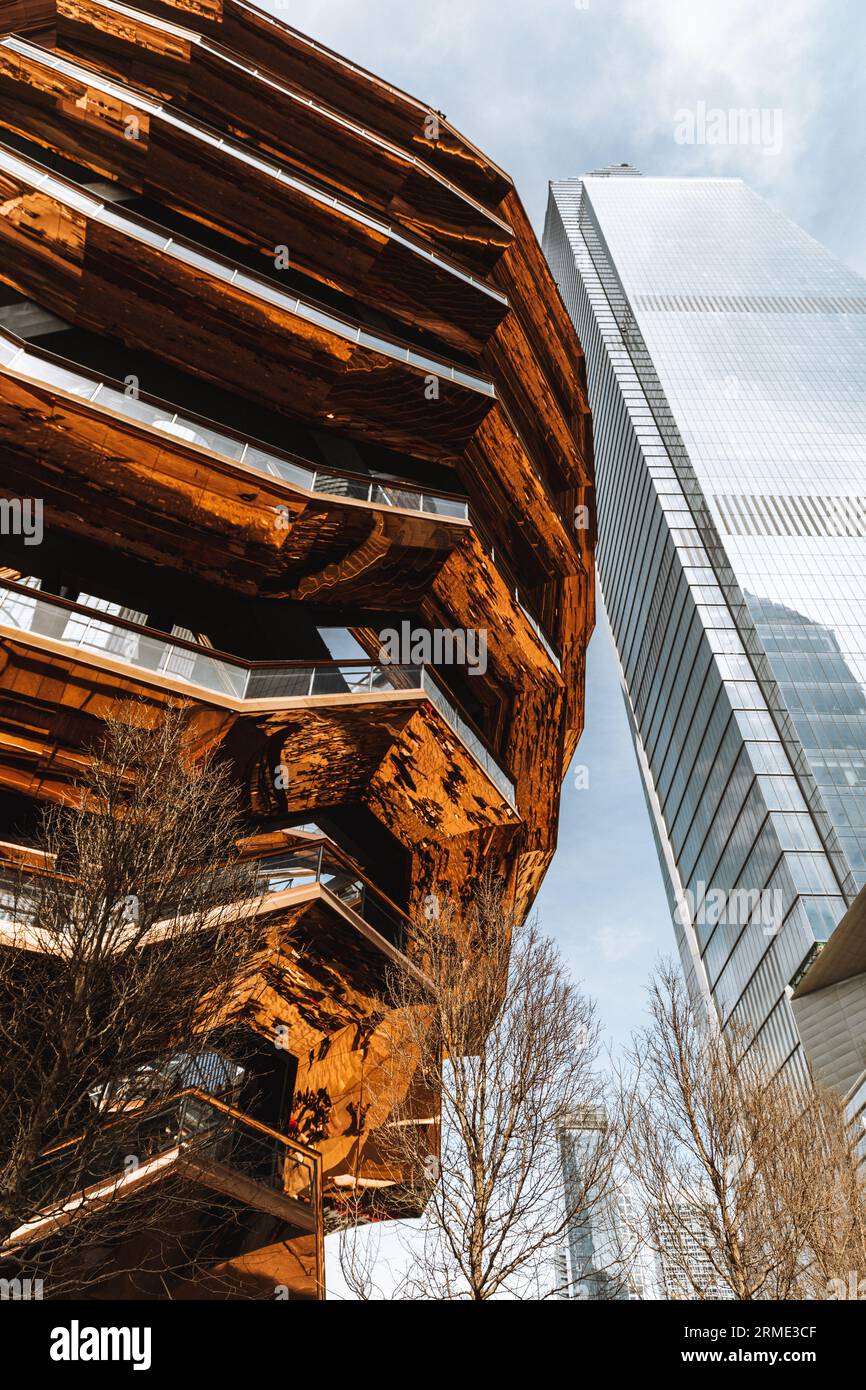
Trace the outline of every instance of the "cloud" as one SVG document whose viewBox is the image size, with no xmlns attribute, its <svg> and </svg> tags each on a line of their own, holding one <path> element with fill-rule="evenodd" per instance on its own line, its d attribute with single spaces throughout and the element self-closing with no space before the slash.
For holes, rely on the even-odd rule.
<svg viewBox="0 0 866 1390">
<path fill-rule="evenodd" d="M 866 87 L 856 66 L 866 32 L 866 9 L 856 0 L 788 0 L 784 6 L 762 6 L 746 0 L 591 0 L 586 10 L 564 0 L 448 0 L 411 6 L 396 0 L 292 0 L 291 6 L 263 0 L 265 7 L 439 109 L 514 176 L 537 228 L 542 227 L 548 179 L 574 176 L 596 166 L 626 160 L 653 174 L 708 174 L 741 176 L 858 269 L 866 269 L 866 184 L 851 173 L 862 164 L 862 132 L 866 119 Z M 768 158 L 758 146 L 681 146 L 673 138 L 675 112 L 700 100 L 725 108 L 780 108 L 785 132 L 781 154 Z"/>
</svg>

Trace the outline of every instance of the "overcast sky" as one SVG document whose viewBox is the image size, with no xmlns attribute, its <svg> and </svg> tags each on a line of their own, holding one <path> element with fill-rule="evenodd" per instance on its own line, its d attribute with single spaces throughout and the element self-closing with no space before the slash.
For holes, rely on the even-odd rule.
<svg viewBox="0 0 866 1390">
<path fill-rule="evenodd" d="M 866 186 L 863 155 L 866 95 L 862 72 L 866 19 L 864 0 L 788 0 L 768 6 L 755 0 L 481 0 L 281 0 L 259 0 L 288 22 L 444 112 L 451 121 L 513 176 L 540 236 L 549 180 L 574 176 L 604 164 L 630 162 L 646 174 L 739 175 L 863 275 L 866 271 Z M 590 648 L 586 731 L 574 761 L 588 768 L 589 788 L 578 791 L 573 769 L 565 784 L 558 854 L 537 902 L 542 924 L 558 941 L 587 990 L 596 997 L 611 1041 L 621 1044 L 642 1017 L 645 979 L 658 955 L 673 950 L 673 933 L 621 699 L 608 630 L 602 614 Z M 674 138 L 681 112 L 709 108 L 758 108 L 773 115 L 773 153 L 757 145 L 682 144 Z M 328 1264 L 332 1291 L 340 1292 L 332 1258 Z"/>
<path fill-rule="evenodd" d="M 784 0 L 771 5 L 757 0 L 587 0 L 487 0 L 259 0 L 265 8 L 437 108 L 514 177 L 536 227 L 542 227 L 548 180 L 576 175 L 603 164 L 626 161 L 651 174 L 724 174 L 742 176 L 843 258 L 865 274 L 863 146 L 866 92 L 862 69 L 866 35 L 866 6 L 862 0 Z M 783 143 L 779 154 L 767 155 L 759 148 L 680 145 L 674 141 L 675 113 L 703 101 L 711 108 L 754 107 L 782 112 Z"/>
</svg>

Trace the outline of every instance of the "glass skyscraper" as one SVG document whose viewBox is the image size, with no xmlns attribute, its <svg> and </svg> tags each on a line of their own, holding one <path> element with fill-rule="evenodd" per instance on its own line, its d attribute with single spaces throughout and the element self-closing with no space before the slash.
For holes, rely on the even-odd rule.
<svg viewBox="0 0 866 1390">
<path fill-rule="evenodd" d="M 594 1147 L 607 1122 L 604 1112 L 596 1107 L 588 1106 L 582 1110 L 563 1116 L 558 1129 L 566 1210 L 576 1213 L 568 1220 L 566 1235 L 570 1279 L 567 1296 L 579 1300 L 630 1301 L 660 1297 L 661 1271 L 656 1258 L 640 1234 L 641 1206 L 632 1183 L 620 1177 L 610 1190 L 597 1193 L 587 1192 L 587 1163 L 592 1170 Z M 567 1280 L 561 1279 L 558 1289 L 565 1290 Z"/>
<path fill-rule="evenodd" d="M 802 1057 L 787 991 L 866 880 L 866 283 L 736 178 L 646 178 L 623 166 L 551 185 L 545 248 L 586 353 L 595 428 L 600 582 L 620 661 L 623 688 L 686 973 L 693 992 L 712 995 L 723 1022 L 738 1021 L 754 1034 L 779 1067 L 799 1067 Z"/>
</svg>

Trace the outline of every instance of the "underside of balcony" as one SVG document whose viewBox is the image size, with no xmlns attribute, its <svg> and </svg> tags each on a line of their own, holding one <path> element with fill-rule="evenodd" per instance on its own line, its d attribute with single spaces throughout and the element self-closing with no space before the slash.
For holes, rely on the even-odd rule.
<svg viewBox="0 0 866 1390">
<path fill-rule="evenodd" d="M 270 406 L 382 444 L 429 457 L 459 454 L 496 396 L 488 380 L 345 319 L 231 263 L 126 212 L 119 212 L 36 164 L 0 147 L 0 237 L 10 257 L 1 269 L 3 281 L 67 321 L 142 348 L 158 343 L 160 356 L 184 370 L 194 363 L 200 374 Z"/>
<path fill-rule="evenodd" d="M 465 839 L 474 843 L 477 857 L 498 837 L 503 848 L 520 826 L 503 777 L 470 730 L 461 734 L 437 706 L 438 687 L 421 688 L 414 673 L 401 678 L 401 668 L 328 665 L 317 668 L 245 668 L 226 665 L 219 656 L 129 628 L 135 664 L 113 652 L 72 648 L 62 635 L 77 623 L 99 618 L 74 605 L 40 601 L 17 589 L 7 589 L 7 612 L 0 671 L 0 785 L 35 798 L 65 801 L 73 797 L 75 783 L 98 749 L 101 721 L 110 715 L 157 721 L 169 706 L 185 709 L 191 747 L 202 756 L 221 745 L 233 760 L 252 814 L 271 818 L 353 803 L 367 805 L 418 858 L 418 887 L 448 859 L 466 859 Z M 272 688 L 279 693 L 244 696 L 225 689 L 226 679 L 248 681 L 250 671 L 257 673 L 251 691 Z M 387 688 L 368 689 L 367 670 L 384 672 Z M 287 786 L 281 786 L 280 767 L 292 769 Z M 15 614 L 28 628 L 8 627 Z M 29 611 L 36 601 L 41 603 L 38 620 Z M 307 693 L 279 694 L 288 687 Z"/>
<path fill-rule="evenodd" d="M 33 1170 L 34 1203 L 31 1217 L 10 1233 L 0 1249 L 0 1266 L 14 1277 L 17 1266 L 35 1261 L 53 1269 L 57 1280 L 91 1284 L 96 1298 L 166 1296 L 271 1297 L 281 1284 L 289 1298 L 311 1299 L 323 1296 L 321 1161 L 316 1152 L 282 1136 L 200 1090 L 188 1089 L 134 1115 L 106 1120 L 104 1131 L 88 1144 L 89 1159 L 82 1160 L 75 1140 L 45 1152 Z M 86 1222 L 88 1238 L 76 1243 L 75 1228 Z M 132 1166 L 122 1156 L 132 1146 L 138 1154 Z M 98 1278 L 87 1278 L 94 1261 L 99 1261 Z M 101 1171 L 88 1182 L 87 1168 Z M 117 1153 L 112 1162 L 112 1133 Z"/>
<path fill-rule="evenodd" d="M 472 194 L 486 206 L 494 210 L 511 187 L 511 179 L 447 121 L 445 116 L 290 27 L 272 14 L 242 0 L 143 0 L 139 8 L 153 15 L 186 26 L 254 60 L 256 64 L 352 116 L 362 125 L 379 131 Z"/>
<path fill-rule="evenodd" d="M 478 353 L 508 310 L 505 296 L 384 221 L 373 218 L 308 181 L 286 174 L 275 161 L 252 155 L 244 143 L 215 137 L 211 129 L 153 100 L 111 82 L 92 69 L 15 37 L 0 41 L 0 124 L 16 135 L 56 153 L 98 176 L 118 181 L 118 192 L 127 203 L 137 194 L 163 204 L 262 253 L 272 265 L 279 246 L 290 248 L 293 267 L 327 286 L 430 333 L 461 352 Z M 136 139 L 129 139 L 130 121 L 135 123 Z"/>
<path fill-rule="evenodd" d="M 512 239 L 508 225 L 414 154 L 332 109 L 327 103 L 256 65 L 255 61 L 182 29 L 183 16 L 175 14 L 169 23 L 107 0 L 57 0 L 50 37 L 65 54 L 94 63 L 101 71 L 173 103 L 178 109 L 218 129 L 226 125 L 226 112 L 231 112 L 230 131 L 297 173 L 315 178 L 335 195 L 366 204 L 434 249 L 452 256 L 471 272 L 485 275 Z M 12 14 L 2 27 L 8 32 L 20 27 Z"/>
</svg>

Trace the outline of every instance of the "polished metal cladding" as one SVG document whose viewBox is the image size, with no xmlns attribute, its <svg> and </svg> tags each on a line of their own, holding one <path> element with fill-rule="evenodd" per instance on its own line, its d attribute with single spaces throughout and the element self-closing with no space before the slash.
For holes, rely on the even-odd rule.
<svg viewBox="0 0 866 1390">
<path fill-rule="evenodd" d="M 248 1167 L 183 1163 L 183 1134 L 224 1105 L 204 1077 L 143 1121 L 151 1145 L 164 1135 L 176 1176 L 267 1215 L 270 1224 L 256 1249 L 231 1248 L 194 1292 L 212 1298 L 228 1281 L 241 1297 L 281 1285 L 295 1298 L 322 1297 L 324 1223 L 346 1220 L 347 1194 L 376 1191 L 378 1212 L 402 1208 L 418 1174 L 389 1169 L 376 1138 L 392 1108 L 363 1117 L 364 1085 L 386 1065 L 395 1027 L 382 1002 L 389 964 L 410 961 L 418 915 L 467 905 L 482 873 L 498 873 L 522 916 L 529 910 L 555 850 L 560 786 L 583 725 L 585 648 L 594 624 L 594 517 L 592 443 L 583 354 L 510 179 L 435 111 L 241 0 L 120 4 L 112 0 L 15 0 L 0 4 L 0 752 L 0 946 L 12 865 L 45 874 L 31 837 L 41 803 L 70 801 L 109 714 L 159 725 L 169 708 L 181 709 L 195 757 L 218 749 L 231 763 L 248 819 L 241 852 L 258 863 L 264 894 L 253 915 L 263 943 L 254 978 L 239 982 L 233 1015 L 268 1048 L 277 1022 L 291 1067 L 291 1095 L 279 1121 L 233 1111 L 233 1120 L 281 1177 L 262 1184 Z M 411 1076 L 401 1102 L 437 1147 L 438 1097 L 415 1093 Z M 308 1096 L 327 1098 L 315 1129 L 302 1119 Z"/>
</svg>

